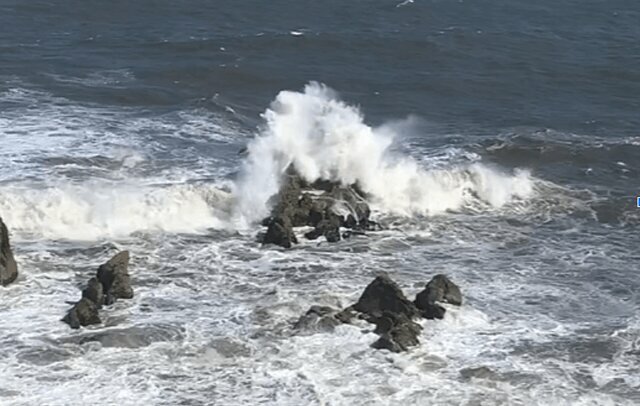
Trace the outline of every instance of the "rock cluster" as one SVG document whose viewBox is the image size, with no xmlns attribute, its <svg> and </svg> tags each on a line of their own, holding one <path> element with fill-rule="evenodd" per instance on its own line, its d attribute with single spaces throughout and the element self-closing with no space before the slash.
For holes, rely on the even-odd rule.
<svg viewBox="0 0 640 406">
<path fill-rule="evenodd" d="M 82 292 L 82 297 L 68 312 L 62 320 L 72 328 L 76 329 L 82 326 L 101 323 L 98 311 L 103 305 L 109 305 L 115 302 L 117 298 L 128 299 L 133 298 L 133 290 L 130 284 L 130 278 L 128 273 L 129 255 L 129 251 L 122 251 L 105 263 L 99 266 L 96 276 L 91 278 Z"/>
<path fill-rule="evenodd" d="M 312 306 L 306 314 L 302 316 L 294 326 L 295 330 L 305 330 L 309 331 L 330 330 L 342 323 L 349 323 L 355 318 L 362 319 L 376 326 L 374 332 L 380 336 L 378 340 L 371 345 L 375 349 L 385 349 L 395 352 L 405 351 L 419 344 L 418 336 L 423 328 L 413 320 L 423 317 L 431 319 L 444 317 L 445 309 L 437 303 L 462 304 L 461 289 L 444 275 L 436 275 L 426 284 L 425 289 L 417 294 L 416 299 L 412 302 L 407 299 L 398 285 L 386 275 L 379 275 L 367 286 L 357 302 L 341 311 L 324 306 Z"/>
<path fill-rule="evenodd" d="M 378 228 L 378 224 L 369 219 L 370 209 L 365 199 L 365 195 L 356 184 L 348 186 L 344 186 L 339 183 L 321 180 L 310 184 L 305 181 L 290 167 L 285 173 L 280 190 L 272 199 L 273 208 L 270 216 L 261 223 L 268 228 L 262 239 L 262 244 L 273 244 L 288 248 L 299 242 L 292 228 L 296 227 L 309 226 L 314 228 L 305 234 L 305 238 L 312 240 L 323 237 L 329 242 L 336 242 L 355 234 L 363 234 L 368 230 L 374 230 Z M 345 228 L 350 230 L 341 234 L 340 228 Z"/>
<path fill-rule="evenodd" d="M 17 264 L 16 263 L 10 246 L 8 229 L 0 217 L 0 286 L 5 286 L 13 282 L 17 278 L 18 274 Z"/>
</svg>

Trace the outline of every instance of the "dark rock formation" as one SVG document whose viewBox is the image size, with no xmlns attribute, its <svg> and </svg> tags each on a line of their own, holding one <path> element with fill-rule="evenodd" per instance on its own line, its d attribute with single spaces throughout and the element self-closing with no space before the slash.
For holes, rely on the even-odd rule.
<svg viewBox="0 0 640 406">
<path fill-rule="evenodd" d="M 0 286 L 5 286 L 13 282 L 17 278 L 18 274 L 17 266 L 10 246 L 8 229 L 0 217 Z"/>
<path fill-rule="evenodd" d="M 291 222 L 288 217 L 284 217 L 278 216 L 270 219 L 267 225 L 268 229 L 263 239 L 263 244 L 274 244 L 286 248 L 290 248 L 298 242 L 293 229 Z"/>
<path fill-rule="evenodd" d="M 92 277 L 89 281 L 86 288 L 82 292 L 82 297 L 91 300 L 95 304 L 98 309 L 101 308 L 104 303 L 103 285 L 96 277 Z"/>
<path fill-rule="evenodd" d="M 101 323 L 98 313 L 98 309 L 95 303 L 84 296 L 80 301 L 75 304 L 69 311 L 62 320 L 72 328 L 77 330 L 80 326 L 84 326 Z"/>
<path fill-rule="evenodd" d="M 363 193 L 357 184 L 345 186 L 333 181 L 319 180 L 309 184 L 302 179 L 293 168 L 289 167 L 284 176 L 279 192 L 271 199 L 272 211 L 270 216 L 261 223 L 268 228 L 262 239 L 263 244 L 274 244 L 288 248 L 297 242 L 293 227 L 310 226 L 315 229 L 305 234 L 306 239 L 313 240 L 323 236 L 329 242 L 337 242 L 341 240 L 340 227 L 356 230 L 360 233 L 369 230 L 379 229 L 378 224 L 369 220 L 370 210 Z M 307 192 L 313 189 L 314 193 Z"/>
<path fill-rule="evenodd" d="M 459 305 L 462 303 L 462 295 L 459 287 L 444 275 L 440 274 L 433 277 L 426 285 L 424 290 L 418 293 L 414 302 L 417 308 L 422 312 L 422 316 L 428 319 L 443 319 L 446 310 L 441 306 L 437 304 L 438 302 Z"/>
<path fill-rule="evenodd" d="M 129 299 L 133 297 L 133 290 L 130 284 L 130 278 L 128 273 L 129 255 L 129 251 L 122 251 L 107 262 L 98 268 L 97 277 L 102 284 L 105 297 L 105 304 L 109 305 L 119 298 Z"/>
<path fill-rule="evenodd" d="M 411 347 L 415 346 L 419 344 L 418 336 L 422 330 L 421 326 L 414 322 L 403 313 L 396 313 L 385 311 L 381 317 L 375 320 L 376 328 L 374 332 L 380 335 L 380 338 L 372 344 L 372 347 L 378 349 L 387 349 L 393 352 L 407 351 Z"/>
<path fill-rule="evenodd" d="M 417 296 L 415 302 L 411 302 L 407 299 L 398 285 L 385 274 L 375 278 L 366 288 L 356 303 L 339 312 L 329 307 L 319 306 L 312 306 L 308 312 L 299 319 L 294 328 L 300 330 L 333 330 L 338 323 L 350 323 L 355 319 L 362 319 L 376 326 L 374 332 L 381 337 L 371 345 L 376 349 L 386 349 L 393 352 L 399 352 L 406 351 L 419 344 L 419 337 L 422 327 L 413 320 L 420 316 L 430 319 L 442 319 L 446 310 L 437 303 L 442 302 L 458 305 L 462 303 L 462 296 L 459 288 L 444 275 L 436 275 Z"/>
<path fill-rule="evenodd" d="M 101 323 L 100 319 L 98 315 L 98 311 L 104 304 L 108 305 L 113 303 L 116 299 L 121 298 L 127 299 L 133 297 L 133 290 L 130 284 L 130 278 L 128 273 L 129 255 L 128 251 L 122 251 L 98 268 L 97 276 L 89 279 L 88 284 L 82 292 L 82 297 L 80 301 L 75 303 L 73 307 L 62 320 L 74 329 L 91 324 L 97 324 Z"/>
<path fill-rule="evenodd" d="M 422 328 L 411 320 L 419 315 L 419 310 L 405 296 L 397 284 L 386 275 L 382 275 L 375 278 L 365 289 L 358 301 L 353 307 L 354 310 L 362 313 L 364 319 L 376 325 L 375 333 L 379 334 L 380 338 L 372 346 L 377 349 L 387 349 L 394 352 L 406 351 L 410 347 L 419 344 L 418 336 Z"/>
<path fill-rule="evenodd" d="M 369 316 L 374 319 L 381 317 L 384 312 L 401 314 L 410 319 L 419 315 L 418 309 L 405 296 L 399 286 L 386 275 L 380 275 L 373 280 L 365 289 L 358 301 L 353 307 L 353 309 L 364 314 Z"/>
</svg>

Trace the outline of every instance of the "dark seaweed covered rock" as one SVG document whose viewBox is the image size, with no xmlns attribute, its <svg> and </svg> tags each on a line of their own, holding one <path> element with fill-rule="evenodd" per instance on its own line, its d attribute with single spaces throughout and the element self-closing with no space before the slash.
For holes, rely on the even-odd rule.
<svg viewBox="0 0 640 406">
<path fill-rule="evenodd" d="M 422 312 L 422 316 L 428 319 L 443 319 L 446 310 L 441 306 L 437 302 L 458 305 L 462 304 L 462 295 L 459 287 L 444 275 L 438 274 L 431 279 L 426 285 L 424 290 L 418 293 L 414 302 L 417 308 Z"/>
<path fill-rule="evenodd" d="M 18 274 L 17 264 L 16 263 L 10 246 L 8 229 L 0 217 L 0 286 L 5 286 L 13 282 L 17 278 Z"/>
<path fill-rule="evenodd" d="M 84 296 L 80 301 L 75 304 L 68 312 L 62 320 L 72 328 L 77 329 L 83 326 L 101 323 L 98 313 L 98 309 L 95 303 Z"/>
<path fill-rule="evenodd" d="M 98 268 L 97 277 L 102 284 L 105 297 L 105 304 L 112 304 L 116 299 L 121 298 L 128 299 L 133 297 L 133 290 L 130 284 L 130 278 L 128 273 L 129 255 L 129 251 L 122 251 Z"/>
</svg>

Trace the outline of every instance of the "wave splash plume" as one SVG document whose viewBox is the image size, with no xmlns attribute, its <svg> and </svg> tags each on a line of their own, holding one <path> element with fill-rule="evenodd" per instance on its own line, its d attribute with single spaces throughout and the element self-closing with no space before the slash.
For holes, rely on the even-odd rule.
<svg viewBox="0 0 640 406">
<path fill-rule="evenodd" d="M 511 175 L 478 163 L 441 170 L 426 170 L 409 156 L 393 156 L 389 150 L 396 135 L 389 128 L 375 129 L 365 124 L 363 116 L 358 109 L 341 101 L 332 89 L 312 81 L 302 92 L 281 91 L 263 116 L 266 121 L 266 128 L 248 147 L 249 155 L 244 165 L 242 175 L 235 189 L 241 216 L 250 222 L 265 216 L 268 210 L 267 201 L 278 189 L 281 176 L 289 165 L 293 165 L 305 180 L 311 182 L 321 179 L 339 182 L 345 185 L 356 183 L 371 196 L 372 202 L 379 210 L 402 215 L 426 214 L 431 215 L 462 208 L 476 198 L 497 208 L 516 198 L 527 198 L 533 193 L 533 181 L 528 171 L 518 170 Z"/>
</svg>

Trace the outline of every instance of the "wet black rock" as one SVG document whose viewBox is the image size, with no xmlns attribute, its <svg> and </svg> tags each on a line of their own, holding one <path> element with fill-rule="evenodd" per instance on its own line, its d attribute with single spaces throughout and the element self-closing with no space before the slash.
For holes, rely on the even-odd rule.
<svg viewBox="0 0 640 406">
<path fill-rule="evenodd" d="M 84 326 L 101 323 L 98 313 L 98 309 L 95 303 L 84 296 L 80 301 L 75 304 L 68 312 L 62 320 L 72 328 L 77 330 L 80 326 Z"/>
<path fill-rule="evenodd" d="M 290 248 L 298 242 L 294 232 L 290 221 L 288 217 L 275 217 L 270 220 L 267 231 L 263 239 L 263 244 L 274 244 L 286 248 Z"/>
<path fill-rule="evenodd" d="M 129 251 L 122 251 L 100 266 L 97 272 L 97 276 L 90 278 L 86 286 L 82 292 L 82 297 L 67 314 L 62 320 L 73 328 L 77 328 L 92 324 L 98 324 L 101 322 L 97 312 L 102 306 L 112 304 L 117 298 L 128 299 L 133 297 L 133 290 L 130 284 L 130 278 L 128 273 L 129 255 Z"/>
<path fill-rule="evenodd" d="M 396 283 L 385 274 L 375 278 L 365 289 L 357 302 L 339 312 L 329 307 L 314 306 L 296 322 L 296 329 L 332 329 L 339 323 L 351 323 L 358 318 L 376 325 L 374 332 L 380 336 L 371 346 L 376 349 L 384 349 L 394 352 L 408 351 L 412 347 L 419 345 L 419 336 L 423 328 L 413 320 L 421 316 L 430 319 L 443 319 L 445 309 L 437 303 L 444 302 L 459 305 L 462 301 L 462 296 L 459 288 L 444 275 L 436 275 L 426 286 L 425 290 L 417 295 L 415 302 L 410 302 Z"/>
<path fill-rule="evenodd" d="M 443 319 L 445 312 L 445 308 L 436 303 L 449 303 L 455 305 L 461 305 L 462 301 L 462 295 L 459 287 L 444 275 L 440 274 L 433 277 L 426 285 L 424 290 L 418 293 L 414 302 L 417 308 L 422 312 L 422 316 L 428 319 Z"/>
<path fill-rule="evenodd" d="M 397 284 L 386 275 L 380 275 L 373 280 L 365 289 L 358 301 L 353 307 L 353 309 L 375 319 L 381 317 L 384 312 L 397 313 L 404 315 L 410 319 L 419 315 L 419 312 L 415 305 L 407 299 Z"/>
<path fill-rule="evenodd" d="M 92 277 L 89 281 L 86 288 L 82 292 L 82 297 L 91 300 L 95 304 L 98 309 L 101 308 L 104 303 L 103 285 L 96 277 Z"/>
<path fill-rule="evenodd" d="M 262 239 L 263 244 L 273 244 L 288 248 L 297 242 L 293 229 L 294 227 L 311 226 L 315 229 L 306 233 L 305 238 L 312 240 L 323 237 L 329 242 L 337 242 L 342 239 L 340 227 L 347 228 L 361 232 L 378 229 L 377 223 L 370 221 L 370 208 L 365 199 L 365 195 L 357 184 L 347 186 L 341 185 L 337 182 L 325 180 L 318 180 L 310 184 L 302 179 L 291 165 L 283 176 L 282 184 L 278 193 L 270 199 L 273 208 L 269 217 L 263 220 L 262 225 L 267 227 L 267 231 Z"/>
<path fill-rule="evenodd" d="M 102 284 L 105 297 L 105 304 L 109 305 L 119 298 L 128 299 L 133 297 L 133 290 L 130 284 L 130 277 L 128 273 L 129 255 L 129 251 L 122 251 L 98 268 L 97 277 Z"/>
<path fill-rule="evenodd" d="M 0 286 L 5 286 L 15 281 L 18 275 L 18 269 L 10 245 L 8 229 L 0 217 Z"/>
<path fill-rule="evenodd" d="M 414 322 L 404 314 L 400 313 L 394 313 L 385 311 L 382 316 L 375 320 L 376 328 L 374 332 L 381 337 L 371 345 L 376 349 L 386 349 L 395 352 L 400 352 L 409 350 L 410 348 L 419 344 L 418 337 L 422 330 L 421 326 Z"/>
</svg>

